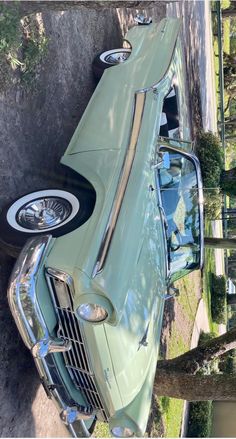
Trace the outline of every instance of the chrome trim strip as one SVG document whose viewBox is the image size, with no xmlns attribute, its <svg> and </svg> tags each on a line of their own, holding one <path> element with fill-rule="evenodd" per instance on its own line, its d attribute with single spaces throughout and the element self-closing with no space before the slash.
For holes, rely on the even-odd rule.
<svg viewBox="0 0 236 439">
<path fill-rule="evenodd" d="M 43 256 L 47 250 L 51 240 L 51 235 L 46 235 L 28 240 L 21 252 L 16 262 L 9 282 L 8 293 L 8 297 L 9 305 L 19 331 L 26 346 L 31 350 L 35 344 L 42 340 L 49 340 L 49 334 L 36 298 L 35 285 L 35 280 L 37 276 Z"/>
<path fill-rule="evenodd" d="M 141 91 L 135 93 L 134 109 L 133 113 L 131 133 L 120 175 L 117 189 L 109 217 L 108 223 L 105 231 L 92 274 L 93 278 L 103 269 L 109 249 L 118 218 L 128 182 L 132 167 L 136 152 L 138 139 L 140 131 L 146 97 L 146 93 Z"/>
<path fill-rule="evenodd" d="M 71 276 L 67 273 L 58 269 L 56 269 L 48 267 L 46 270 L 48 274 L 59 279 L 67 284 L 70 290 L 72 297 L 74 297 L 74 284 L 72 276 Z"/>
<path fill-rule="evenodd" d="M 135 96 L 134 108 L 130 138 L 120 176 L 117 190 L 106 228 L 94 267 L 92 273 L 92 279 L 100 272 L 101 272 L 104 266 L 118 218 L 122 203 L 124 197 L 136 151 L 137 143 L 141 125 L 147 92 L 154 91 L 162 85 L 168 79 L 167 75 L 170 69 L 173 59 L 174 54 L 176 49 L 179 31 L 178 31 L 168 66 L 165 71 L 161 79 L 156 83 L 148 87 L 136 91 Z"/>
</svg>

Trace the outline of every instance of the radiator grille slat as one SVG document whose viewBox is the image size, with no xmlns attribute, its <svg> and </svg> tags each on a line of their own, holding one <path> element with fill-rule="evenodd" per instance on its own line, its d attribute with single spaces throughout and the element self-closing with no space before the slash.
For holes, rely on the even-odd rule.
<svg viewBox="0 0 236 439">
<path fill-rule="evenodd" d="M 92 406 L 100 415 L 100 418 L 107 423 L 108 418 L 99 394 L 97 388 L 95 379 L 90 367 L 82 332 L 78 321 L 72 309 L 73 308 L 61 308 L 57 295 L 57 288 L 58 282 L 63 282 L 63 281 L 47 273 L 47 279 L 55 308 L 58 316 L 58 336 L 66 340 L 70 340 L 72 345 L 71 349 L 63 354 L 65 365 L 77 389 L 81 391 L 88 404 Z M 72 295 L 70 289 L 67 284 L 68 299 L 68 303 L 72 303 Z"/>
</svg>

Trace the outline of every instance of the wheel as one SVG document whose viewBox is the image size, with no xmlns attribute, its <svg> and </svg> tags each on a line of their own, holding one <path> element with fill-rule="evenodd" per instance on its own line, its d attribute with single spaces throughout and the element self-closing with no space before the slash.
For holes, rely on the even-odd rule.
<svg viewBox="0 0 236 439">
<path fill-rule="evenodd" d="M 172 252 L 174 252 L 178 250 L 181 246 L 182 242 L 182 237 L 180 232 L 178 228 L 176 228 L 176 230 L 172 232 L 171 239 L 170 237 L 171 242 L 171 246 L 170 247 Z"/>
<path fill-rule="evenodd" d="M 126 61 L 130 55 L 131 53 L 131 49 L 129 48 L 121 48 L 117 49 L 114 49 L 103 52 L 96 56 L 93 62 L 93 70 L 94 74 L 97 79 L 100 79 L 105 69 L 117 65 Z"/>
<path fill-rule="evenodd" d="M 42 234 L 50 234 L 55 237 L 65 235 L 81 225 L 88 219 L 92 212 L 94 205 L 94 195 L 87 191 L 76 189 L 76 191 L 70 191 L 58 189 L 47 189 L 33 192 L 25 195 L 16 200 L 4 208 L 0 215 L 0 242 L 1 246 L 6 252 L 12 256 L 16 256 L 28 238 Z"/>
</svg>

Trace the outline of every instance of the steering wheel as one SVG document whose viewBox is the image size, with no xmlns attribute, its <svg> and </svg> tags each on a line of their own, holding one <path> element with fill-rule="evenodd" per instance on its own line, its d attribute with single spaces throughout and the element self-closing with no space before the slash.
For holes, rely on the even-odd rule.
<svg viewBox="0 0 236 439">
<path fill-rule="evenodd" d="M 182 239 L 181 234 L 178 228 L 176 226 L 176 228 L 172 233 L 170 237 L 170 247 L 171 251 L 175 252 L 176 251 L 179 249 L 182 243 Z M 177 242 L 176 243 L 174 242 L 173 244 L 172 239 L 173 235 L 174 235 Z"/>
</svg>

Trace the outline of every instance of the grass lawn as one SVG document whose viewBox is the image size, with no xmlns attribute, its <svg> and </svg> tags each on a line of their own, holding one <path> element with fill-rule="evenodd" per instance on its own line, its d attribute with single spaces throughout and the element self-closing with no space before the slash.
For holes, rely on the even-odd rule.
<svg viewBox="0 0 236 439">
<path fill-rule="evenodd" d="M 211 273 L 215 273 L 215 260 L 214 249 L 206 248 L 205 251 L 205 262 L 204 266 L 203 283 L 203 299 L 205 302 L 208 311 L 208 315 L 209 323 L 211 331 L 213 331 L 213 326 L 215 325 L 212 320 L 211 309 Z M 212 235 L 212 229 L 210 221 L 205 221 L 205 236 L 207 236 L 211 237 Z"/>
<path fill-rule="evenodd" d="M 208 317 L 210 329 L 210 331 L 215 333 L 218 334 L 219 332 L 219 328 L 217 323 L 216 323 L 212 320 L 211 307 L 211 273 L 215 273 L 216 271 L 215 262 L 215 258 L 214 249 L 209 248 L 205 248 L 205 260 L 203 276 L 203 299 L 205 302 L 208 312 Z M 212 236 L 212 229 L 210 221 L 205 221 L 205 236 Z"/>
<path fill-rule="evenodd" d="M 92 436 L 92 437 L 101 438 L 107 438 L 112 437 L 110 433 L 109 427 L 107 423 L 99 422 L 97 422 L 93 433 Z"/>
<path fill-rule="evenodd" d="M 224 38 L 223 43 L 223 51 L 228 54 L 230 54 L 230 17 L 225 17 L 223 21 L 223 34 Z"/>
</svg>

